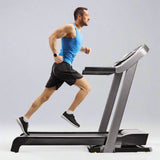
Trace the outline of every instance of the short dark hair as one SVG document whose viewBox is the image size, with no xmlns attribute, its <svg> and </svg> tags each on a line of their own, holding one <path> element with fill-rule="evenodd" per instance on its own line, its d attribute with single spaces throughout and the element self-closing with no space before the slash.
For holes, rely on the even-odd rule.
<svg viewBox="0 0 160 160">
<path fill-rule="evenodd" d="M 89 10 L 87 8 L 83 7 L 79 7 L 75 9 L 74 14 L 74 20 L 78 20 L 77 19 L 79 13 L 82 17 L 84 13 L 84 10 Z"/>
</svg>

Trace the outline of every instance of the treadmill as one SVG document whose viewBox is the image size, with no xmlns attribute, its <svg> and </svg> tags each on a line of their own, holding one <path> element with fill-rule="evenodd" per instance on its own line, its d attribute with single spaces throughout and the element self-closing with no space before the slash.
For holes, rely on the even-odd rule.
<svg viewBox="0 0 160 160">
<path fill-rule="evenodd" d="M 128 54 L 127 54 L 118 61 L 111 67 L 86 67 L 83 71 L 83 75 L 109 75 L 114 74 L 113 79 L 109 94 L 99 128 L 98 132 L 29 132 L 29 135 L 22 134 L 14 139 L 11 147 L 11 151 L 15 153 L 19 151 L 20 146 L 25 145 L 84 145 L 88 146 L 88 150 L 92 153 L 96 153 L 100 152 L 100 153 L 123 152 L 148 152 L 152 150 L 150 147 L 145 147 L 148 137 L 148 133 L 146 133 L 137 129 L 120 129 L 120 126 L 123 115 L 128 97 L 134 76 L 138 62 L 144 55 L 146 55 L 149 49 L 146 45 L 142 45 L 137 48 Z M 114 114 L 111 123 L 109 131 L 107 133 L 107 129 L 114 105 L 119 88 L 121 89 L 119 95 Z M 125 73 L 123 80 L 122 77 L 123 73 Z M 120 82 L 123 83 L 120 88 Z"/>
</svg>

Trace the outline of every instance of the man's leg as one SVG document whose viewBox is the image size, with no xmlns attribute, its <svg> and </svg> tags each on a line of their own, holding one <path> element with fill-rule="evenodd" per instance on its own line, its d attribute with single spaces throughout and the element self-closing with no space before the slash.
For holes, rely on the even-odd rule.
<svg viewBox="0 0 160 160">
<path fill-rule="evenodd" d="M 90 84 L 89 84 L 85 78 L 84 77 L 80 79 L 77 79 L 74 85 L 80 88 L 80 89 L 75 98 L 73 102 L 69 108 L 68 110 L 73 111 L 75 110 L 77 106 L 81 103 L 88 94 L 90 92 L 91 88 Z"/>
<path fill-rule="evenodd" d="M 28 130 L 28 121 L 30 117 L 31 117 L 33 113 L 37 111 L 40 106 L 49 99 L 52 94 L 53 94 L 56 89 L 56 87 L 52 87 L 50 88 L 45 88 L 41 95 L 33 102 L 30 108 L 26 114 L 25 115 L 25 116 L 17 118 L 17 122 L 20 126 L 24 134 L 29 135 Z"/>
<path fill-rule="evenodd" d="M 69 108 L 68 111 L 67 111 L 62 114 L 62 118 L 63 118 L 69 122 L 76 127 L 80 127 L 80 126 L 75 119 L 74 114 L 73 116 L 73 112 L 76 108 L 84 99 L 90 91 L 91 89 L 90 85 L 89 84 L 85 78 L 84 77 L 80 79 L 77 79 L 74 85 L 75 85 L 80 88 L 80 89 L 75 98 L 73 102 Z"/>
<path fill-rule="evenodd" d="M 45 88 L 41 95 L 33 102 L 30 108 L 25 115 L 25 118 L 29 119 L 32 115 L 33 113 L 37 111 L 42 104 L 48 100 L 55 91 L 56 89 L 56 87 L 53 87 L 49 88 Z"/>
</svg>

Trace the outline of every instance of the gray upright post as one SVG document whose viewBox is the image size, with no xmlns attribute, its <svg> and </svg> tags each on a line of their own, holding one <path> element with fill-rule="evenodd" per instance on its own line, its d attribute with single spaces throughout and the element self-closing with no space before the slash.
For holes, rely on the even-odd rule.
<svg viewBox="0 0 160 160">
<path fill-rule="evenodd" d="M 116 141 L 118 134 L 119 129 L 123 115 L 127 100 L 134 76 L 137 64 L 137 63 L 127 70 L 124 78 L 121 90 L 117 104 L 113 119 L 111 125 L 107 139 L 105 146 L 104 144 L 104 148 L 103 152 L 114 152 L 115 148 Z"/>
<path fill-rule="evenodd" d="M 112 86 L 111 86 L 109 95 L 107 101 L 103 115 L 103 117 L 102 117 L 99 129 L 99 132 L 106 132 L 108 125 L 109 121 L 112 111 L 114 104 L 117 94 L 121 79 L 123 73 L 115 73 L 112 83 Z"/>
</svg>

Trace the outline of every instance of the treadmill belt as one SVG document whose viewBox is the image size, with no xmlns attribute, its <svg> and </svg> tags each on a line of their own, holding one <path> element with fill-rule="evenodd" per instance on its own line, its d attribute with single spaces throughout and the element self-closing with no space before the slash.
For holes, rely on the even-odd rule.
<svg viewBox="0 0 160 160">
<path fill-rule="evenodd" d="M 91 137 L 89 138 L 97 137 L 101 138 L 102 137 L 106 137 L 107 135 L 107 133 L 103 133 L 91 132 L 85 133 L 87 132 L 76 132 L 78 133 L 74 132 L 75 133 L 71 132 L 65 132 L 67 133 L 63 132 L 28 132 L 31 134 L 27 136 L 26 135 L 22 135 L 22 136 L 27 137 L 45 137 L 43 138 L 48 137 L 67 137 L 65 138 L 71 137 L 75 137 L 73 138 L 78 137 L 87 137 L 85 138 Z"/>
</svg>

